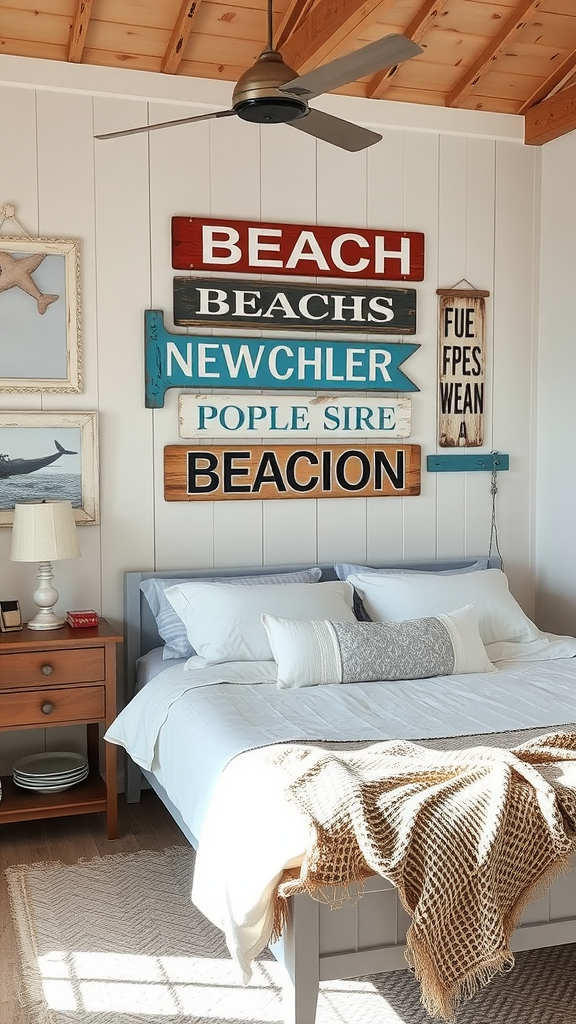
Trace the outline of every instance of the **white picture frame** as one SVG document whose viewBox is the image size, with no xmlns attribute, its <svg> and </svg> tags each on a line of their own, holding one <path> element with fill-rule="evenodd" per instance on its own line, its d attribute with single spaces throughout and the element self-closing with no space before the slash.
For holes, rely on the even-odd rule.
<svg viewBox="0 0 576 1024">
<path fill-rule="evenodd" d="M 22 393 L 29 392 L 77 393 L 82 391 L 80 264 L 80 244 L 78 240 L 4 236 L 0 233 L 0 392 Z"/>
<path fill-rule="evenodd" d="M 44 500 L 71 500 L 77 525 L 99 523 L 99 474 L 97 412 L 0 412 L 0 527 L 13 525 L 15 504 Z"/>
</svg>

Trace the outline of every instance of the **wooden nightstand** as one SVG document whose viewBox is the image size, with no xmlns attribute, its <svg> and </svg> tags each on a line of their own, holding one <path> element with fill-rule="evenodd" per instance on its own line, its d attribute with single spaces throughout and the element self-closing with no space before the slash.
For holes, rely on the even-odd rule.
<svg viewBox="0 0 576 1024">
<path fill-rule="evenodd" d="M 98 626 L 74 629 L 68 626 L 48 631 L 35 631 L 24 627 L 20 632 L 0 633 L 0 744 L 2 731 L 69 725 L 87 725 L 87 749 L 90 771 L 86 780 L 60 793 L 44 795 L 15 787 L 11 776 L 2 777 L 2 798 L 0 802 L 0 823 L 92 812 L 106 812 L 108 839 L 117 838 L 117 747 L 106 742 L 105 761 L 106 783 L 99 772 L 99 722 L 109 727 L 116 715 L 116 645 L 123 639 L 103 618 Z"/>
</svg>

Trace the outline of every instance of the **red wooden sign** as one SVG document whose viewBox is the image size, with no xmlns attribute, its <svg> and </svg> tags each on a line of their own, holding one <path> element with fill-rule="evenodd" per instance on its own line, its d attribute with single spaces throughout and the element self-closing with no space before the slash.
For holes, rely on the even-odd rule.
<svg viewBox="0 0 576 1024">
<path fill-rule="evenodd" d="M 418 232 L 271 223 L 180 216 L 172 218 L 172 267 L 178 270 L 290 275 L 375 280 L 421 281 L 424 277 L 424 235 Z"/>
</svg>

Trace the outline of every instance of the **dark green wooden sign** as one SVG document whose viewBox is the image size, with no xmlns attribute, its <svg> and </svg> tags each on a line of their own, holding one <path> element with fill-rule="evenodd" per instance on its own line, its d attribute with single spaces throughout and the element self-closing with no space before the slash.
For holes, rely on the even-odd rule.
<svg viewBox="0 0 576 1024">
<path fill-rule="evenodd" d="M 273 283 L 251 280 L 175 277 L 173 284 L 174 323 L 183 326 L 223 326 L 320 330 L 345 333 L 356 332 L 401 335 L 414 335 L 416 331 L 416 290 L 408 288 L 361 287 L 335 284 L 329 287 L 312 284 Z"/>
</svg>

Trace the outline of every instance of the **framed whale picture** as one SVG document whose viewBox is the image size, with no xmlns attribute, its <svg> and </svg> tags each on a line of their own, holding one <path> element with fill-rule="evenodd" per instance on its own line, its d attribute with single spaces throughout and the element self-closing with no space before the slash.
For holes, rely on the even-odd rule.
<svg viewBox="0 0 576 1024">
<path fill-rule="evenodd" d="M 79 240 L 15 237 L 0 235 L 0 392 L 51 392 L 69 393 L 82 391 L 80 303 L 80 245 Z"/>
<path fill-rule="evenodd" d="M 69 500 L 73 507 L 77 525 L 99 523 L 98 456 L 97 413 L 93 412 L 20 412 L 0 412 L 0 526 L 12 526 L 15 504 L 48 500 Z"/>
</svg>

